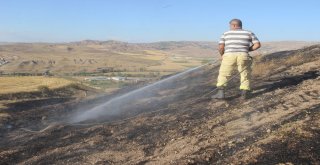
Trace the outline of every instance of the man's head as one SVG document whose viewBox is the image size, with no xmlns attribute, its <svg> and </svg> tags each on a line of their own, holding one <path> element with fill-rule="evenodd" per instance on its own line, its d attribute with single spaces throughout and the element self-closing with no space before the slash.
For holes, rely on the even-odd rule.
<svg viewBox="0 0 320 165">
<path fill-rule="evenodd" d="M 238 29 L 242 29 L 242 21 L 239 19 L 232 19 L 229 23 L 230 25 L 230 29 L 233 30 Z"/>
</svg>

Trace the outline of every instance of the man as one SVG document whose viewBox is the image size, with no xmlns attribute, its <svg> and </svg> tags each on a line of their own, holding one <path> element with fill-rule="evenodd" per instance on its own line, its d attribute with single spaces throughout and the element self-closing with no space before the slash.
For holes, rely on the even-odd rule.
<svg viewBox="0 0 320 165">
<path fill-rule="evenodd" d="M 219 43 L 219 52 L 221 56 L 222 60 L 219 72 L 217 83 L 218 93 L 211 98 L 218 99 L 225 99 L 225 87 L 227 86 L 228 78 L 230 77 L 233 70 L 236 65 L 241 77 L 241 83 L 240 85 L 241 95 L 243 99 L 248 99 L 248 94 L 250 90 L 250 79 L 252 58 L 249 56 L 248 52 L 256 50 L 261 47 L 261 45 L 258 39 L 255 34 L 249 31 L 242 29 L 242 21 L 238 19 L 233 19 L 229 22 L 230 26 L 230 30 L 224 33 L 221 37 Z"/>
</svg>

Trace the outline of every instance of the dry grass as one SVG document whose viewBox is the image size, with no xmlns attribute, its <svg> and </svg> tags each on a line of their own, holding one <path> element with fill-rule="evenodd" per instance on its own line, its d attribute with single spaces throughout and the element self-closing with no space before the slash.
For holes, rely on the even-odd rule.
<svg viewBox="0 0 320 165">
<path fill-rule="evenodd" d="M 189 68 L 195 67 L 196 66 L 200 66 L 202 64 L 199 60 L 191 58 L 186 60 L 178 60 L 180 61 L 170 58 L 168 58 L 163 61 L 162 61 L 161 65 L 155 66 L 146 67 L 148 71 L 166 71 L 175 72 L 185 70 Z M 181 62 L 182 61 L 184 62 Z"/>
<path fill-rule="evenodd" d="M 272 71 L 273 71 L 274 67 L 275 69 L 277 65 L 276 64 L 274 61 L 268 61 L 270 62 L 258 63 L 254 63 L 252 70 L 252 75 L 255 76 L 262 76 L 266 75 Z"/>
<path fill-rule="evenodd" d="M 148 67 L 148 70 L 155 71 L 180 71 L 186 69 L 186 67 L 185 67 L 180 63 L 175 63 L 171 61 L 164 61 L 161 65 L 158 66 L 154 66 Z"/>
<path fill-rule="evenodd" d="M 54 89 L 66 86 L 71 84 L 73 82 L 72 81 L 61 78 L 44 77 L 40 76 L 27 76 L 25 77 L 0 77 L 0 94 L 16 93 L 21 92 L 27 92 L 38 91 L 40 86 L 45 86 L 49 88 L 50 89 Z"/>
<path fill-rule="evenodd" d="M 163 52 L 164 51 L 154 50 L 144 50 L 145 53 L 151 55 L 155 55 L 166 56 L 167 53 Z"/>
<path fill-rule="evenodd" d="M 287 65 L 292 66 L 297 65 L 305 62 L 303 61 L 305 60 L 301 55 L 293 55 L 295 56 L 291 56 L 284 60 L 284 63 Z"/>
<path fill-rule="evenodd" d="M 140 57 L 143 59 L 153 60 L 160 61 L 165 60 L 167 57 L 166 56 L 158 55 L 145 55 Z"/>
<path fill-rule="evenodd" d="M 277 59 L 277 61 L 273 60 L 264 62 L 261 62 L 261 58 L 256 59 L 256 61 L 258 62 L 254 63 L 252 73 L 253 76 L 263 76 L 275 71 L 276 68 L 279 68 L 279 65 L 286 67 L 299 65 L 307 61 L 309 61 L 312 59 L 304 59 L 302 55 L 300 54 L 295 54 L 285 58 Z"/>
</svg>

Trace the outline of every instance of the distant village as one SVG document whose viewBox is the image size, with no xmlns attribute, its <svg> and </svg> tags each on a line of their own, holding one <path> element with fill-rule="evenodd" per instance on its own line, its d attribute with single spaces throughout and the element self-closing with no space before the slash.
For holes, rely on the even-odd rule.
<svg viewBox="0 0 320 165">
<path fill-rule="evenodd" d="M 85 78 L 85 81 L 105 81 L 109 80 L 114 81 L 125 81 L 137 83 L 138 82 L 143 82 L 151 80 L 151 78 L 141 78 L 125 77 L 116 76 L 114 77 L 98 76 L 94 77 L 89 77 Z"/>
<path fill-rule="evenodd" d="M 4 65 L 8 63 L 10 62 L 8 60 L 7 62 L 4 58 L 0 58 L 0 66 Z"/>
</svg>

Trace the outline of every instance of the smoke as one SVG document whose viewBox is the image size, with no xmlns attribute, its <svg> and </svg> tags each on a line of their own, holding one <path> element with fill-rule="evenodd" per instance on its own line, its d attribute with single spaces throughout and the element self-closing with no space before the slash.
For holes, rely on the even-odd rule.
<svg viewBox="0 0 320 165">
<path fill-rule="evenodd" d="M 88 110 L 81 112 L 73 116 L 71 120 L 72 123 L 100 121 L 113 120 L 120 118 L 129 117 L 154 108 L 156 107 L 159 108 L 159 104 L 167 103 L 178 97 L 176 94 L 183 90 L 187 88 L 188 84 L 181 85 L 182 79 L 187 75 L 192 73 L 208 64 L 206 64 L 201 66 L 190 69 L 183 72 L 167 78 L 146 86 L 113 98 L 102 104 L 96 106 Z"/>
</svg>

